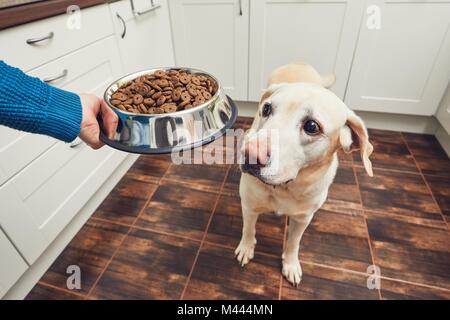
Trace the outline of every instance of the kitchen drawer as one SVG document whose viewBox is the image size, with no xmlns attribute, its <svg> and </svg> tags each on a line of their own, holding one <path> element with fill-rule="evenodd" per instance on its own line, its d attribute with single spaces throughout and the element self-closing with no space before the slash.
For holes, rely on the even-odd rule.
<svg viewBox="0 0 450 320">
<path fill-rule="evenodd" d="M 20 68 L 27 71 L 38 66 L 107 36 L 113 34 L 113 27 L 108 7 L 106 4 L 80 10 L 81 16 L 80 29 L 70 28 L 70 21 L 75 17 L 65 14 L 0 31 L 0 58 L 9 64 Z M 27 44 L 27 40 L 32 39 L 41 38 L 49 35 L 52 32 L 54 37 L 31 45 Z"/>
<path fill-rule="evenodd" d="M 77 153 L 64 163 L 59 157 L 61 152 L 56 145 L 49 151 L 49 155 L 45 154 L 0 188 L 0 225 L 14 244 L 19 250 L 28 263 L 32 264 L 80 210 L 126 156 L 126 154 L 107 147 L 95 151 L 83 145 Z M 59 167 L 55 171 L 48 168 L 55 164 Z M 33 188 L 24 186 L 26 182 L 33 183 Z M 42 175 L 38 174 L 39 169 L 43 171 Z M 33 178 L 40 181 L 34 183 Z"/>
<path fill-rule="evenodd" d="M 0 228 L 0 298 L 5 294 L 27 269 L 28 267 L 27 265 L 6 236 Z"/>
<path fill-rule="evenodd" d="M 152 10 L 152 0 L 134 0 L 134 7 L 136 12 L 143 12 L 143 14 L 136 16 L 133 12 L 130 4 L 130 0 L 121 0 L 119 1 L 115 1 L 110 3 L 110 9 L 113 14 L 119 13 L 122 18 L 126 21 L 136 18 L 138 19 L 144 19 L 145 16 L 152 16 L 156 15 L 161 11 L 166 11 L 168 5 L 167 0 L 153 0 L 154 6 L 158 6 L 158 8 Z"/>
<path fill-rule="evenodd" d="M 106 86 L 120 76 L 122 68 L 115 41 L 113 35 L 67 55 L 33 70 L 27 73 L 42 78 L 53 77 L 67 70 L 67 75 L 52 84 L 63 89 L 80 93 L 83 92 L 90 92 L 102 96 Z M 4 175 L 0 175 L 0 185 L 20 171 L 32 161 L 47 151 L 57 143 L 57 140 L 46 136 L 30 134 L 11 129 L 6 127 L 0 126 L 0 170 L 4 171 Z"/>
<path fill-rule="evenodd" d="M 53 85 L 66 90 L 78 93 L 88 92 L 103 96 L 104 89 L 121 75 L 122 69 L 120 58 L 114 36 L 110 36 L 60 58 L 28 72 L 28 74 L 44 79 L 49 78 L 60 78 L 49 83 Z"/>
</svg>

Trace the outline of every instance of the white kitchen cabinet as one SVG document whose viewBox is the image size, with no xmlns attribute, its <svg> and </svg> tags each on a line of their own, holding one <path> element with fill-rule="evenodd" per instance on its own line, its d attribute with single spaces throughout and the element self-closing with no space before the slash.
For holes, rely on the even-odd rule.
<svg viewBox="0 0 450 320">
<path fill-rule="evenodd" d="M 32 69 L 28 74 L 44 79 L 59 78 L 49 83 L 61 88 L 78 93 L 89 92 L 102 96 L 106 86 L 119 77 L 123 73 L 120 59 L 114 37 L 110 36 L 87 47 L 69 54 L 37 68 Z M 0 185 L 22 169 L 33 160 L 42 154 L 55 144 L 57 140 L 46 136 L 31 134 L 0 126 L 0 167 L 5 174 L 0 179 Z"/>
<path fill-rule="evenodd" d="M 49 137 L 26 133 L 0 126 L 0 298 L 4 295 L 26 270 L 36 262 L 42 254 L 64 229 L 69 226 L 80 211 L 85 210 L 85 205 L 126 158 L 127 154 L 107 147 L 94 151 L 78 139 L 68 144 Z M 91 93 L 102 96 L 106 86 L 123 75 L 124 70 L 114 31 L 109 5 L 101 5 L 88 9 L 82 10 L 82 29 L 77 31 L 64 30 L 67 17 L 64 15 L 13 28 L 0 32 L 0 57 L 14 65 L 19 66 L 29 74 L 40 78 L 57 87 L 78 93 Z M 55 29 L 54 36 L 36 46 L 27 47 L 26 38 L 44 33 L 48 29 Z M 167 15 L 166 20 L 168 25 L 170 19 Z"/>
<path fill-rule="evenodd" d="M 0 251 L 2 258 L 0 261 L 0 297 L 2 297 L 7 291 L 17 280 L 28 267 L 24 260 L 21 257 L 14 247 L 2 231 L 0 228 Z"/>
<path fill-rule="evenodd" d="M 79 28 L 70 27 L 69 15 L 63 14 L 57 16 L 7 29 L 0 32 L 0 59 L 13 66 L 18 67 L 25 71 L 28 71 L 36 66 L 41 65 L 74 50 L 92 43 L 113 33 L 112 21 L 106 4 L 80 10 L 81 16 Z"/>
<path fill-rule="evenodd" d="M 363 19 L 348 86 L 345 101 L 349 107 L 358 110 L 429 116 L 435 113 L 449 80 L 450 72 L 450 1 L 377 1 L 368 1 L 367 5 L 375 5 L 380 14 L 380 29 L 373 28 L 374 11 L 369 8 Z"/>
<path fill-rule="evenodd" d="M 166 0 L 155 0 L 153 3 L 154 9 L 145 13 L 152 8 L 152 1 L 148 0 L 134 0 L 134 5 L 136 12 L 145 12 L 140 15 L 133 14 L 130 0 L 123 0 L 111 4 L 110 9 L 113 20 L 116 37 L 124 67 L 125 73 L 130 73 L 156 67 L 174 66 L 174 61 L 173 48 L 168 5 Z"/>
<path fill-rule="evenodd" d="M 249 0 L 171 0 L 170 5 L 170 10 L 173 33 L 176 65 L 198 68 L 208 72 L 217 77 L 227 94 L 237 100 L 247 100 L 248 62 L 248 42 Z"/>
<path fill-rule="evenodd" d="M 440 104 L 440 106 L 436 114 L 436 117 L 442 126 L 450 136 L 450 83 L 447 88 L 446 93 L 443 98 Z"/>
<path fill-rule="evenodd" d="M 48 83 L 63 89 L 78 93 L 94 93 L 102 97 L 106 87 L 121 75 L 123 71 L 114 36 L 110 36 L 88 46 L 68 54 L 56 60 L 32 70 L 28 74 L 44 79 L 52 78 L 57 79 Z"/>
<path fill-rule="evenodd" d="M 25 167 L 29 163 L 44 152 L 49 148 L 56 143 L 56 140 L 47 136 L 31 134 L 20 131 L 14 130 L 4 126 L 0 126 L 0 169 L 2 172 L 0 175 L 0 186 L 8 179 Z"/>
<path fill-rule="evenodd" d="M 14 184 L 10 183 L 7 183 L 0 187 L 0 226 L 18 249 L 26 260 L 31 265 L 45 249 L 48 246 L 49 242 L 40 231 L 35 222 L 33 211 L 28 209 L 24 204 L 17 193 Z M 3 253 L 0 250 L 0 261 L 4 259 Z"/>
<path fill-rule="evenodd" d="M 107 147 L 96 151 L 92 150 L 78 140 L 68 144 L 52 139 L 53 143 L 41 154 L 40 154 L 17 173 L 6 172 L 9 179 L 0 189 L 0 225 L 28 263 L 32 264 L 64 228 L 126 155 Z M 75 92 L 90 92 L 101 96 L 107 85 L 122 75 L 122 69 L 114 36 L 110 36 L 30 71 L 29 74 L 45 79 L 59 78 L 50 82 L 55 86 Z M 27 143 L 23 142 L 19 148 L 14 144 L 9 148 L 8 159 L 19 158 Z"/>
<path fill-rule="evenodd" d="M 276 68 L 287 63 L 304 62 L 313 65 L 321 74 L 336 73 L 336 82 L 331 89 L 340 97 L 343 98 L 351 65 L 352 57 L 363 10 L 363 2 L 359 0 L 322 0 L 316 1 L 282 0 L 251 1 L 250 26 L 249 84 L 249 101 L 259 101 L 262 91 L 266 88 L 268 76 Z"/>
</svg>

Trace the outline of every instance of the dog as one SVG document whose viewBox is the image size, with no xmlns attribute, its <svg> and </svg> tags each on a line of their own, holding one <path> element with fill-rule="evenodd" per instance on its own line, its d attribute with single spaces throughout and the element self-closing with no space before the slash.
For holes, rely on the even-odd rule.
<svg viewBox="0 0 450 320">
<path fill-rule="evenodd" d="M 270 75 L 268 87 L 263 94 L 253 124 L 244 136 L 240 154 L 243 159 L 240 166 L 242 172 L 239 189 L 243 216 L 242 238 L 234 253 L 242 267 L 253 258 L 256 241 L 256 224 L 259 214 L 270 212 L 289 216 L 288 236 L 282 259 L 282 273 L 290 283 L 296 286 L 301 282 L 302 271 L 299 259 L 299 248 L 302 235 L 316 212 L 326 200 L 329 188 L 333 181 L 338 167 L 337 150 L 342 149 L 348 153 L 359 149 L 363 164 L 368 175 L 373 176 L 372 166 L 369 157 L 373 151 L 364 122 L 334 94 L 328 89 L 335 81 L 334 75 L 321 76 L 310 64 L 288 64 L 277 69 Z"/>
</svg>

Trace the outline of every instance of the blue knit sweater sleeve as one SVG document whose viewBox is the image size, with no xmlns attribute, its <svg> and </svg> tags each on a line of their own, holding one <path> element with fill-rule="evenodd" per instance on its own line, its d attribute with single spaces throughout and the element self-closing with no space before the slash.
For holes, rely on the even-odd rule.
<svg viewBox="0 0 450 320">
<path fill-rule="evenodd" d="M 29 132 L 43 134 L 54 137 L 65 142 L 69 142 L 75 139 L 79 133 L 82 116 L 82 110 L 79 96 L 73 93 L 59 89 L 49 85 L 34 77 L 29 76 L 20 70 L 10 66 L 0 60 L 0 125 L 4 125 L 12 128 Z"/>
</svg>

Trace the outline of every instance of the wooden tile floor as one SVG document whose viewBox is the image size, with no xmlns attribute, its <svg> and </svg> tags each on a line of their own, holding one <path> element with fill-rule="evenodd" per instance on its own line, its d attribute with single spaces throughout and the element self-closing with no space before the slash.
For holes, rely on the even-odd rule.
<svg viewBox="0 0 450 320">
<path fill-rule="evenodd" d="M 286 218 L 273 215 L 261 216 L 257 226 L 257 246 L 254 260 L 243 269 L 236 261 L 233 252 L 239 241 L 242 223 L 238 189 L 240 173 L 236 165 L 173 165 L 169 156 L 141 156 L 28 295 L 29 299 L 323 299 L 450 299 L 450 161 L 433 136 L 374 130 L 369 130 L 375 150 L 373 157 L 374 177 L 370 178 L 364 172 L 359 156 L 340 154 L 340 167 L 326 203 L 315 216 L 302 241 L 300 257 L 303 269 L 303 281 L 297 289 L 282 279 L 280 258 L 286 235 Z M 82 290 L 69 290 L 66 286 L 68 265 L 78 265 L 81 269 Z M 368 266 L 375 264 L 381 270 L 381 289 L 367 289 Z M 236 127 L 249 128 L 250 118 L 239 118 Z"/>
</svg>

